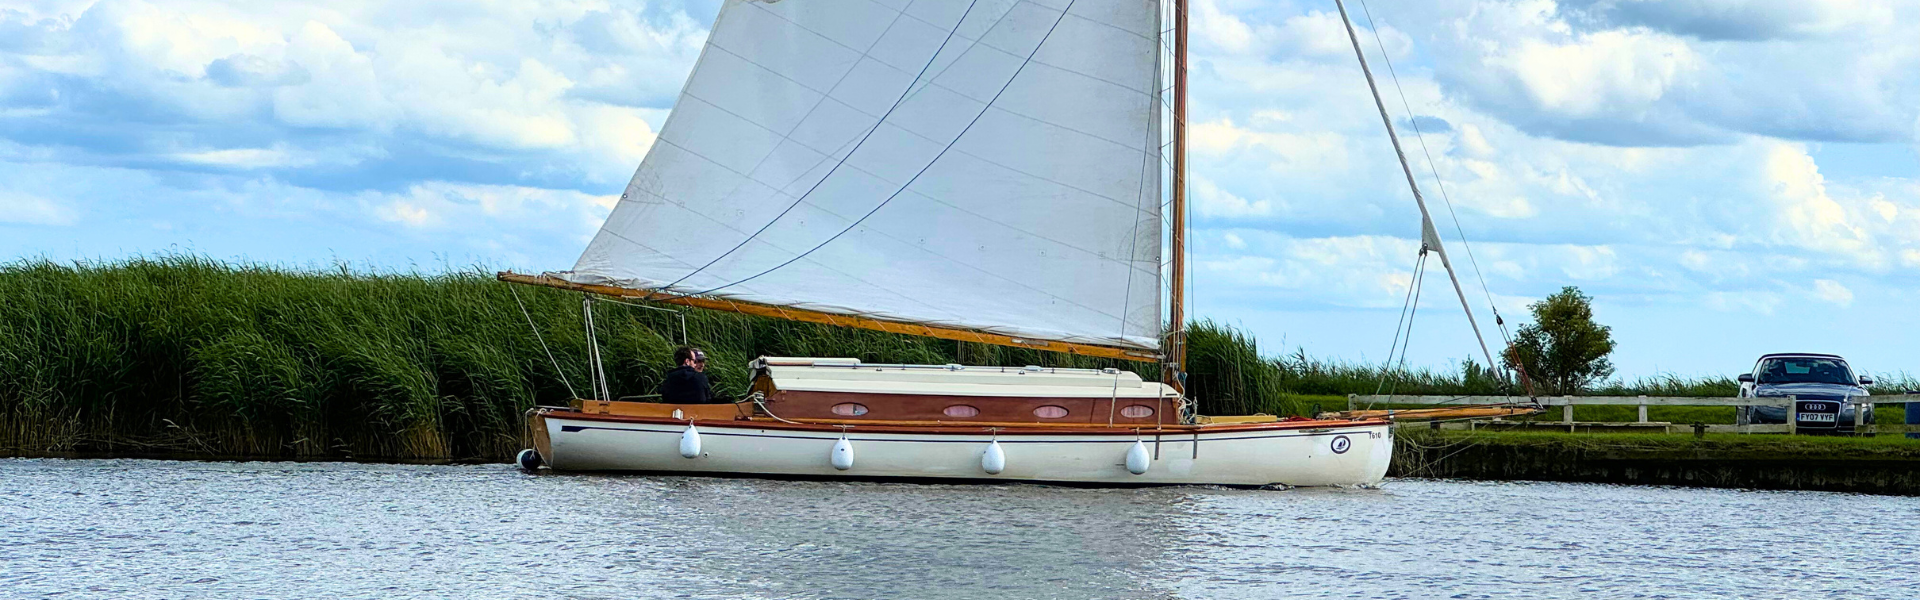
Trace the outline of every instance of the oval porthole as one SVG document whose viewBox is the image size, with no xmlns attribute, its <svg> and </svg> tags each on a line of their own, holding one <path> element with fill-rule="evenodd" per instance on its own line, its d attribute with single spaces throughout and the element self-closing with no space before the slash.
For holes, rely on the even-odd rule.
<svg viewBox="0 0 1920 600">
<path fill-rule="evenodd" d="M 978 416 L 980 410 L 976 407 L 965 405 L 955 405 L 946 407 L 943 411 L 943 414 L 948 417 L 959 418 L 968 418 Z"/>
<path fill-rule="evenodd" d="M 866 406 L 856 403 L 843 403 L 831 406 L 831 412 L 836 415 L 845 416 L 858 416 L 866 414 L 869 410 Z"/>
<path fill-rule="evenodd" d="M 1151 417 L 1154 413 L 1154 409 L 1148 406 L 1142 405 L 1131 405 L 1120 409 L 1120 415 L 1127 418 L 1140 418 Z"/>
<path fill-rule="evenodd" d="M 1037 417 L 1045 419 L 1063 418 L 1067 416 L 1069 411 L 1065 407 L 1050 405 L 1039 407 L 1033 410 L 1033 414 Z"/>
</svg>

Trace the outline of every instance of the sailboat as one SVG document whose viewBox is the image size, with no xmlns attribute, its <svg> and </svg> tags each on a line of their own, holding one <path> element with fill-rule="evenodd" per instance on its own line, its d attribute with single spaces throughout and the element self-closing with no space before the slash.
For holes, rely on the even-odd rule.
<svg viewBox="0 0 1920 600">
<path fill-rule="evenodd" d="M 729 404 L 671 404 L 617 400 L 598 382 L 592 397 L 528 412 L 533 447 L 521 453 L 520 466 L 565 471 L 637 471 L 712 475 L 1136 485 L 1322 486 L 1378 484 L 1387 472 L 1394 442 L 1383 419 L 1314 420 L 1196 415 L 1184 391 L 1186 0 L 727 0 L 670 116 L 610 215 L 571 270 L 533 275 L 503 272 L 498 279 L 598 295 L 921 336 L 1153 363 L 1166 375 L 1151 382 L 1128 370 L 865 363 L 837 357 L 760 357 L 748 397 Z"/>
</svg>

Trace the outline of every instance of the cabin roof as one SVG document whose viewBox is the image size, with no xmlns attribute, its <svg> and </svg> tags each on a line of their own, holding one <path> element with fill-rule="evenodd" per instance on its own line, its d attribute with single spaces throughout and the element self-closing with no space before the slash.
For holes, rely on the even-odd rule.
<svg viewBox="0 0 1920 600">
<path fill-rule="evenodd" d="M 849 358 L 810 358 L 764 357 L 754 363 L 756 371 L 764 372 L 779 390 L 856 393 L 971 396 L 1093 398 L 1140 398 L 1177 397 L 1178 393 L 1164 383 L 1143 381 L 1136 373 L 1115 369 L 1093 369 L 944 365 L 872 364 Z"/>
</svg>

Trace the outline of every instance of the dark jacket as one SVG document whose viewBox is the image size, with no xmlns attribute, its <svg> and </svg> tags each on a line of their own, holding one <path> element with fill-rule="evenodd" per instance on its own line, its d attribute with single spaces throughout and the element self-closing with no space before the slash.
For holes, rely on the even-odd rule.
<svg viewBox="0 0 1920 600">
<path fill-rule="evenodd" d="M 657 390 L 663 403 L 682 404 L 703 404 L 712 402 L 711 384 L 706 374 L 688 366 L 680 366 L 668 372 Z"/>
</svg>

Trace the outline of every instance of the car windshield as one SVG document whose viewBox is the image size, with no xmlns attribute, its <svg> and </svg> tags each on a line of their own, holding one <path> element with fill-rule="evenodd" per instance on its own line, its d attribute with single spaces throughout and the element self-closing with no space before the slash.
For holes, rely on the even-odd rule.
<svg viewBox="0 0 1920 600">
<path fill-rule="evenodd" d="M 1837 359 L 1825 358 L 1806 358 L 1789 357 L 1766 359 L 1757 371 L 1757 382 L 1767 384 L 1804 383 L 1821 383 L 1851 385 L 1855 382 L 1845 362 Z"/>
</svg>

